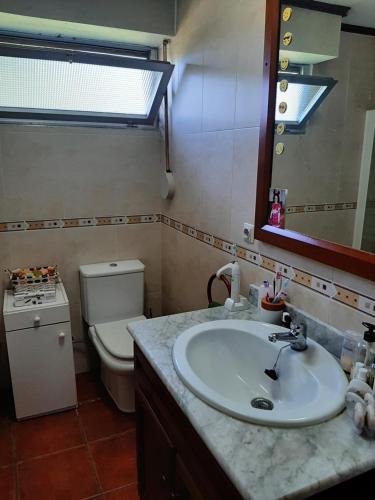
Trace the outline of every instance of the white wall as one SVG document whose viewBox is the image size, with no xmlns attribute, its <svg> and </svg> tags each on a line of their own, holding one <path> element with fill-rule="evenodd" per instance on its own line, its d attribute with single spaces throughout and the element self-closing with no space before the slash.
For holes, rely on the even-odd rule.
<svg viewBox="0 0 375 500">
<path fill-rule="evenodd" d="M 172 104 L 172 165 L 176 180 L 176 197 L 163 205 L 163 213 L 187 225 L 230 242 L 246 246 L 253 251 L 351 290 L 356 294 L 349 294 L 352 306 L 358 303 L 358 293 L 375 300 L 375 283 L 258 241 L 247 246 L 242 239 L 242 222 L 254 222 L 259 135 L 265 6 L 265 0 L 178 0 L 178 32 L 172 43 L 172 57 L 176 67 L 173 79 Z M 229 254 L 163 224 L 162 274 L 163 278 L 163 309 L 169 313 L 207 307 L 205 288 L 209 275 L 231 259 Z M 331 298 L 295 281 L 289 287 L 291 302 L 324 321 L 342 330 L 349 329 L 362 330 L 361 321 L 374 321 L 374 317 L 338 301 L 345 293 Z M 247 294 L 249 283 L 259 284 L 272 276 L 265 261 L 261 267 L 240 259 L 242 284 L 242 293 Z M 301 274 L 300 283 L 308 283 L 308 276 Z"/>
<path fill-rule="evenodd" d="M 104 217 L 160 213 L 159 179 L 161 168 L 161 138 L 158 130 L 95 129 L 67 127 L 29 127 L 0 125 L 0 227 L 2 222 Z M 81 319 L 80 291 L 78 269 L 81 264 L 139 258 L 146 265 L 145 280 L 146 313 L 151 307 L 154 315 L 161 314 L 161 235 L 159 223 L 144 224 L 108 225 L 93 227 L 81 227 L 5 232 L 0 232 L 0 266 L 1 270 L 33 265 L 57 264 L 69 297 L 73 332 L 76 341 L 85 341 L 75 346 L 76 371 L 87 371 L 95 360 L 90 349 L 86 330 Z M 1 320 L 0 329 L 0 386 L 9 383 L 3 324 Z M 2 273 L 0 281 L 0 295 L 7 284 L 6 274 Z"/>
</svg>

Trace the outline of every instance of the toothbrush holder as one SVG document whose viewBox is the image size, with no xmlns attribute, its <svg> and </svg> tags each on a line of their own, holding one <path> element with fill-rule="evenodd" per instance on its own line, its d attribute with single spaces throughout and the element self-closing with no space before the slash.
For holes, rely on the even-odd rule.
<svg viewBox="0 0 375 500">
<path fill-rule="evenodd" d="M 278 303 L 271 303 L 267 298 L 263 298 L 261 302 L 260 313 L 260 319 L 266 323 L 277 324 L 281 324 L 282 318 L 282 314 L 285 309 L 285 302 L 282 298 Z"/>
</svg>

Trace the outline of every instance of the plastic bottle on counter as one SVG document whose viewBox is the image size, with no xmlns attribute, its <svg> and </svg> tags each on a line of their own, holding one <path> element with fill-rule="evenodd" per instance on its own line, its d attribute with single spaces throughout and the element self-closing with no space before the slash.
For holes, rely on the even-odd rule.
<svg viewBox="0 0 375 500">
<path fill-rule="evenodd" d="M 363 362 L 365 357 L 366 349 L 366 345 L 362 338 L 361 334 L 354 331 L 349 330 L 344 333 L 344 340 L 343 342 L 340 360 L 341 365 L 344 371 L 348 373 L 352 373 L 354 367 L 357 362 Z"/>
<path fill-rule="evenodd" d="M 261 309 L 261 307 L 262 299 L 266 298 L 270 291 L 269 282 L 265 280 L 259 288 L 258 299 L 258 308 Z"/>
<path fill-rule="evenodd" d="M 364 322 L 361 324 L 367 328 L 367 329 L 364 334 L 364 340 L 366 341 L 367 345 L 365 361 L 364 360 L 365 367 L 369 367 L 373 364 L 375 363 L 375 325 L 370 323 Z"/>
</svg>

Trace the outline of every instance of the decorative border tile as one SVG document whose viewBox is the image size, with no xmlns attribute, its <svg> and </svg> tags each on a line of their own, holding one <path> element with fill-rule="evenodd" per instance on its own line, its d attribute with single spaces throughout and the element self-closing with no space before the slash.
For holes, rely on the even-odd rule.
<svg viewBox="0 0 375 500">
<path fill-rule="evenodd" d="M 110 225 L 162 223 L 192 238 L 214 247 L 228 254 L 234 255 L 247 262 L 273 272 L 279 270 L 283 276 L 289 278 L 294 282 L 311 290 L 369 315 L 375 317 L 375 298 L 362 295 L 339 284 L 331 282 L 300 269 L 294 268 L 285 263 L 245 248 L 233 242 L 228 241 L 214 235 L 210 234 L 162 214 L 146 214 L 140 215 L 100 216 L 89 218 L 76 218 L 45 220 L 0 222 L 0 232 L 27 231 L 57 229 L 67 229 L 83 227 L 93 227 Z M 351 204 L 355 209 L 356 203 L 348 204 L 325 205 L 324 210 L 336 209 L 331 207 L 342 206 L 337 210 L 348 209 Z M 315 205 L 315 209 L 324 206 L 322 205 Z"/>
<path fill-rule="evenodd" d="M 2 227 L 3 225 L 5 229 L 4 230 L 5 232 L 16 231 L 23 231 L 27 229 L 28 227 L 26 221 L 16 221 L 14 222 L 6 222 L 2 223 Z"/>
<path fill-rule="evenodd" d="M 343 288 L 337 285 L 336 288 L 337 293 L 336 294 L 334 298 L 337 300 L 355 308 L 359 307 L 358 306 L 359 294 L 358 294 L 354 292 Z"/>
<path fill-rule="evenodd" d="M 35 220 L 6 222 L 0 222 L 0 232 L 39 230 L 63 228 L 63 229 L 70 228 L 111 225 L 132 224 L 157 223 L 161 222 L 162 218 L 162 214 L 146 214 L 142 215 L 102 216 L 86 218 L 73 218 L 46 220 Z"/>
<path fill-rule="evenodd" d="M 111 225 L 112 223 L 112 218 L 110 217 L 98 217 L 97 219 L 96 217 L 97 225 L 97 226 L 106 225 Z"/>
<path fill-rule="evenodd" d="M 369 315 L 375 317 L 375 297 L 371 298 L 363 295 L 320 277 L 307 272 L 301 269 L 294 268 L 288 264 L 281 262 L 262 254 L 254 252 L 241 246 L 205 232 L 187 225 L 162 214 L 161 216 L 161 222 L 166 225 L 198 240 L 209 245 L 213 245 L 217 249 L 233 255 L 252 264 L 273 272 L 280 271 L 284 277 L 291 279 L 291 281 L 307 288 L 314 292 L 325 296 Z"/>
<path fill-rule="evenodd" d="M 291 214 L 313 212 L 329 211 L 344 210 L 351 210 L 357 208 L 357 202 L 351 202 L 347 203 L 341 203 L 327 204 L 305 205 L 287 206 L 285 210 L 285 214 Z"/>
</svg>

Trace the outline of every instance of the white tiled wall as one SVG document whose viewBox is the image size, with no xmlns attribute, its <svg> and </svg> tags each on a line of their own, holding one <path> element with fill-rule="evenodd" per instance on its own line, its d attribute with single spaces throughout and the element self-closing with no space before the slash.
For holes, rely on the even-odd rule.
<svg viewBox="0 0 375 500">
<path fill-rule="evenodd" d="M 214 235 L 247 246 L 242 239 L 242 222 L 254 222 L 259 134 L 265 5 L 265 0 L 178 0 L 178 31 L 171 48 L 176 70 L 174 75 L 171 111 L 173 121 L 172 134 L 172 167 L 175 172 L 177 186 L 175 199 L 163 203 L 162 210 L 166 215 Z M 165 313 L 207 307 L 205 288 L 209 276 L 230 259 L 229 255 L 164 225 L 162 229 L 163 241 L 162 263 L 163 277 L 163 306 Z M 294 282 L 290 289 L 291 302 L 338 328 L 361 330 L 361 321 L 371 318 L 356 310 L 310 290 Z M 337 283 L 368 296 L 375 297 L 375 283 L 257 241 L 250 248 L 277 260 Z M 258 283 L 271 277 L 269 271 L 240 260 L 242 275 L 242 290 L 245 294 L 249 283 Z M 223 298 L 224 289 L 218 288 L 216 298 Z"/>
<path fill-rule="evenodd" d="M 129 131 L 96 129 L 0 127 L 0 220 L 66 217 L 87 217 L 162 212 L 196 228 L 242 244 L 242 222 L 254 222 L 261 94 L 265 0 L 178 0 L 178 33 L 171 46 L 176 69 L 173 77 L 171 103 L 172 130 L 171 159 L 177 185 L 175 199 L 161 204 L 159 199 L 160 137 L 157 131 Z M 2 268 L 41 262 L 53 262 L 59 265 L 70 298 L 74 333 L 78 341 L 86 338 L 80 319 L 78 268 L 81 263 L 138 257 L 146 264 L 146 306 L 159 315 L 162 301 L 164 314 L 206 307 L 206 284 L 209 276 L 231 258 L 228 254 L 165 225 L 143 224 L 0 233 L 0 264 Z M 360 322 L 367 316 L 294 283 L 290 290 L 292 303 L 340 328 L 360 328 Z M 367 295 L 375 296 L 373 283 L 257 241 L 249 248 Z M 248 285 L 272 277 L 269 271 L 241 260 L 243 294 L 247 292 Z M 87 344 L 81 344 L 76 357 L 78 370 L 88 368 Z M 6 381 L 4 338 L 1 334 L 0 385 Z M 214 299 L 223 300 L 226 292 L 220 283 L 214 286 Z"/>
<path fill-rule="evenodd" d="M 160 155 L 162 147 L 158 130 L 126 130 L 59 127 L 38 127 L 0 126 L 0 222 L 18 220 L 45 219 L 146 214 L 160 212 L 159 180 L 161 165 Z M 139 258 L 146 264 L 146 310 L 152 309 L 154 316 L 161 313 L 161 236 L 159 223 L 8 232 L 0 233 L 0 265 L 2 269 L 47 263 L 58 264 L 70 300 L 73 332 L 76 340 L 88 340 L 81 321 L 78 269 L 80 264 L 120 259 Z M 88 355 L 89 343 L 76 344 L 76 367 L 78 371 L 86 371 L 96 359 Z M 4 343 L 3 324 L 0 328 L 0 386 L 7 383 L 7 365 Z M 6 281 L 6 275 L 2 272 L 2 286 Z"/>
</svg>

